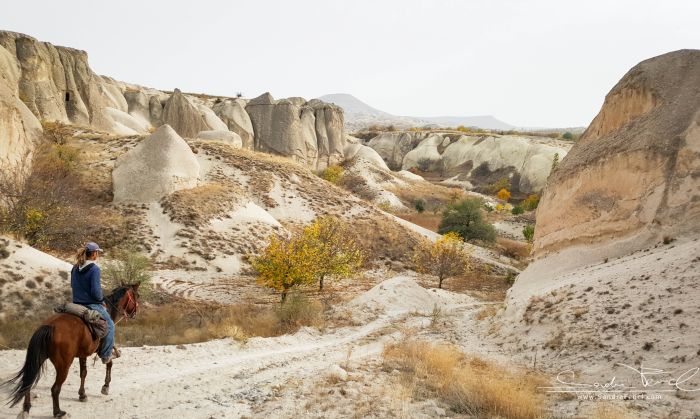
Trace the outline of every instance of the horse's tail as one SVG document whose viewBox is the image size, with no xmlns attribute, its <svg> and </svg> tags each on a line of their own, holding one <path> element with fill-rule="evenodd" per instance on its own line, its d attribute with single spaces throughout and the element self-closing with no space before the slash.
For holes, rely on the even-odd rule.
<svg viewBox="0 0 700 419">
<path fill-rule="evenodd" d="M 35 332 L 31 338 L 28 347 L 24 365 L 17 375 L 4 384 L 15 384 L 10 396 L 10 400 L 8 403 L 12 407 L 21 401 L 30 390 L 39 380 L 43 371 L 43 366 L 49 355 L 49 351 L 53 335 L 54 327 L 50 325 L 41 325 Z"/>
</svg>

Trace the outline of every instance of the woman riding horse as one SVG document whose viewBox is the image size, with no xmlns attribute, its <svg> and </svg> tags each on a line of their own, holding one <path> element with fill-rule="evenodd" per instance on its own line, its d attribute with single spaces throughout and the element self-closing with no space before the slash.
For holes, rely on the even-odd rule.
<svg viewBox="0 0 700 419">
<path fill-rule="evenodd" d="M 29 342 L 24 365 L 17 375 L 4 384 L 15 384 L 9 398 L 12 407 L 24 399 L 23 410 L 19 417 L 28 418 L 31 405 L 30 391 L 40 379 L 44 362 L 49 359 L 56 369 L 56 378 L 51 388 L 54 418 L 60 418 L 67 414 L 59 408 L 59 397 L 62 385 L 65 381 L 74 358 L 79 358 L 81 383 L 79 390 L 79 400 L 83 402 L 87 400 L 84 383 L 87 373 L 87 358 L 98 351 L 100 339 L 95 340 L 87 326 L 80 317 L 65 313 L 59 313 L 46 320 L 34 333 Z M 72 269 L 71 280 L 74 302 L 84 304 L 100 312 L 110 324 L 110 334 L 99 355 L 106 364 L 105 382 L 101 391 L 104 395 L 109 394 L 109 385 L 111 381 L 112 355 L 114 325 L 113 318 L 135 317 L 138 307 L 138 284 L 119 287 L 104 299 L 102 295 L 99 267 L 95 263 L 101 250 L 97 244 L 89 242 L 78 253 L 76 266 Z M 103 300 L 110 306 L 109 315 L 101 304 Z"/>
<path fill-rule="evenodd" d="M 107 322 L 108 328 L 108 334 L 104 337 L 99 355 L 102 360 L 103 364 L 107 364 L 120 355 L 114 350 L 114 323 L 104 306 L 104 299 L 101 284 L 101 272 L 99 266 L 96 264 L 99 254 L 104 251 L 94 242 L 89 242 L 79 250 L 76 256 L 76 262 L 71 271 L 71 279 L 72 297 L 73 303 L 82 305 L 88 308 L 99 312 L 103 319 Z"/>
</svg>

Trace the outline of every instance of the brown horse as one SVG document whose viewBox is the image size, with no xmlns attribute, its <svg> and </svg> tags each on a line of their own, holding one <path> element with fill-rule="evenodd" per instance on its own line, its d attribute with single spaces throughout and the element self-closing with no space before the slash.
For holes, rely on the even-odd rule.
<svg viewBox="0 0 700 419">
<path fill-rule="evenodd" d="M 30 397 L 30 390 L 40 379 L 44 363 L 48 358 L 56 369 L 56 378 L 51 390 L 53 402 L 53 414 L 56 419 L 67 414 L 59 408 L 59 396 L 62 385 L 65 381 L 74 358 L 79 358 L 81 383 L 79 391 L 79 401 L 87 401 L 84 386 L 87 370 L 87 358 L 98 350 L 100 339 L 93 340 L 90 331 L 81 318 L 70 314 L 61 313 L 50 317 L 35 331 L 29 343 L 24 365 L 15 377 L 4 384 L 15 384 L 15 386 L 10 396 L 10 403 L 13 407 L 24 398 L 23 411 L 19 417 L 28 417 L 31 406 Z M 138 284 L 118 288 L 105 298 L 109 313 L 115 324 L 125 317 L 134 317 L 138 309 Z M 112 361 L 106 364 L 105 384 L 102 388 L 102 394 L 108 395 L 111 378 Z"/>
</svg>

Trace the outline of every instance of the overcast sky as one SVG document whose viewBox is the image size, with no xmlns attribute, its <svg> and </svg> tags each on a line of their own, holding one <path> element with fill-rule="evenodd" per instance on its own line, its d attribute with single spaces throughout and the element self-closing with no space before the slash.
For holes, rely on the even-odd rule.
<svg viewBox="0 0 700 419">
<path fill-rule="evenodd" d="M 6 3 L 0 15 L 0 28 L 26 33 L 44 41 L 88 51 L 91 66 L 97 73 L 150 87 L 226 95 L 241 91 L 250 98 L 269 90 L 275 97 L 302 96 L 311 98 L 330 93 L 350 93 L 374 107 L 397 115 L 428 116 L 489 114 L 516 126 L 586 126 L 598 111 L 607 92 L 638 61 L 680 48 L 700 48 L 700 1 L 592 0 L 567 1 L 563 0 L 408 0 L 180 1 L 122 0 L 116 1 L 46 1 L 25 0 Z"/>
</svg>

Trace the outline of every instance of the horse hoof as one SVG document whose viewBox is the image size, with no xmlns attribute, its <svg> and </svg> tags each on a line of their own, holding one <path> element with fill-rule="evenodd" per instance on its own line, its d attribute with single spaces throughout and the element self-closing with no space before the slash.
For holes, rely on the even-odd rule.
<svg viewBox="0 0 700 419">
<path fill-rule="evenodd" d="M 60 411 L 56 414 L 54 414 L 54 418 L 64 418 L 68 417 L 66 412 L 64 411 Z"/>
<path fill-rule="evenodd" d="M 80 395 L 79 397 L 79 401 L 82 402 L 86 402 L 88 398 L 86 395 Z"/>
<path fill-rule="evenodd" d="M 18 413 L 17 419 L 26 419 L 30 418 L 29 412 L 27 411 L 22 411 L 19 415 Z"/>
<path fill-rule="evenodd" d="M 105 386 L 103 386 L 101 390 L 101 393 L 104 395 L 109 395 L 109 387 Z"/>
</svg>

